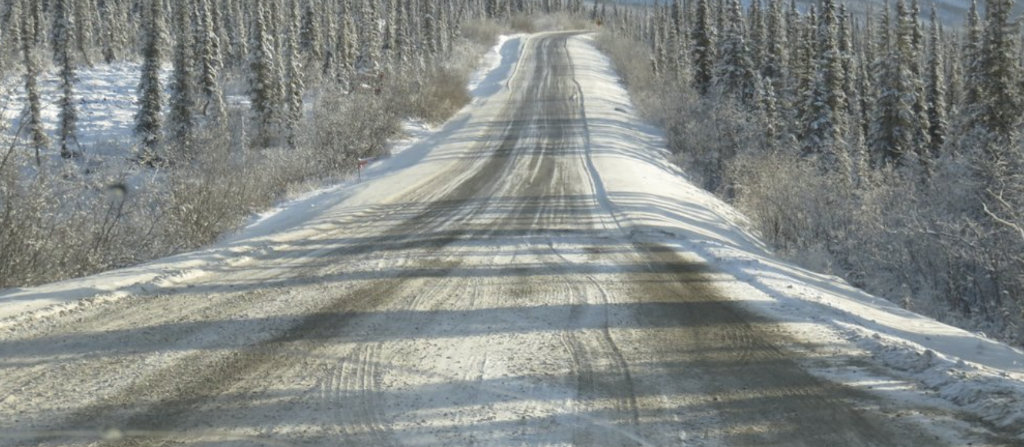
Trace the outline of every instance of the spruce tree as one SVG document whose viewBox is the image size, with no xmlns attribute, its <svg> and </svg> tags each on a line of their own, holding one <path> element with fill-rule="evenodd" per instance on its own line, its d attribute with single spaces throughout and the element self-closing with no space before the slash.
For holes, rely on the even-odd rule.
<svg viewBox="0 0 1024 447">
<path fill-rule="evenodd" d="M 749 49 L 746 43 L 742 14 L 738 0 L 732 0 L 729 7 L 728 24 L 723 32 L 718 49 L 719 58 L 715 70 L 714 87 L 723 95 L 744 104 L 752 105 L 756 94 L 757 76 L 753 69 Z"/>
<path fill-rule="evenodd" d="M 302 23 L 299 40 L 299 46 L 303 53 L 314 61 L 319 61 L 323 57 L 322 53 L 323 43 L 321 42 L 322 34 L 319 25 L 320 21 L 316 14 L 313 1 L 305 1 L 302 15 Z"/>
<path fill-rule="evenodd" d="M 242 4 L 248 0 L 227 0 L 231 2 L 230 9 L 229 20 L 231 24 L 229 28 L 230 56 L 229 60 L 232 67 L 237 68 L 244 66 L 248 58 L 249 51 L 248 44 L 248 29 L 245 18 L 246 14 L 243 9 Z"/>
<path fill-rule="evenodd" d="M 772 83 L 769 79 L 761 78 L 763 92 L 761 96 L 761 102 L 760 107 L 764 115 L 764 131 L 765 139 L 770 148 L 774 146 L 777 142 L 780 127 L 778 110 L 778 101 L 776 93 Z"/>
<path fill-rule="evenodd" d="M 289 25 L 286 32 L 284 49 L 286 72 L 286 104 L 287 108 L 285 120 L 288 146 L 294 148 L 297 144 L 297 129 L 303 115 L 303 102 L 304 84 L 302 78 L 302 70 L 297 39 L 300 24 L 296 0 L 289 0 L 288 15 Z"/>
<path fill-rule="evenodd" d="M 877 93 L 869 133 L 868 141 L 872 160 L 875 166 L 888 165 L 905 165 L 906 157 L 915 153 L 916 136 L 921 127 L 914 109 L 917 96 L 909 66 L 909 60 L 911 56 L 911 36 L 897 28 L 894 39 L 889 43 L 890 25 L 888 7 L 883 13 L 880 25 L 882 41 L 878 45 L 880 54 L 873 66 L 873 70 L 880 74 L 877 80 Z M 897 8 L 900 12 L 905 9 Z"/>
<path fill-rule="evenodd" d="M 195 77 L 193 71 L 194 55 L 189 2 L 176 2 L 172 10 L 173 18 L 172 22 L 175 36 L 172 59 L 173 70 L 170 85 L 170 108 L 167 119 L 168 138 L 174 146 L 175 154 L 188 158 L 192 156 L 195 122 L 194 111 L 196 107 Z"/>
<path fill-rule="evenodd" d="M 681 0 L 672 0 L 671 13 L 673 31 L 678 34 L 682 34 L 684 32 L 685 20 L 685 16 Z"/>
<path fill-rule="evenodd" d="M 715 30 L 710 9 L 709 0 L 697 0 L 696 15 L 692 33 L 692 44 L 694 71 L 693 87 L 701 94 L 707 94 L 714 78 L 714 67 L 716 58 L 715 51 Z"/>
<path fill-rule="evenodd" d="M 208 8 L 210 12 L 210 26 L 212 34 L 217 37 L 218 45 L 218 50 L 221 57 L 221 63 L 223 67 L 223 58 L 230 53 L 228 51 L 229 41 L 226 28 L 229 26 L 224 9 L 226 0 L 206 0 Z"/>
<path fill-rule="evenodd" d="M 655 76 L 662 76 L 662 67 L 666 61 L 666 55 L 664 39 L 664 16 L 660 14 L 655 14 L 650 18 L 651 22 L 651 36 L 650 40 L 651 44 L 652 59 L 651 63 L 653 72 Z"/>
<path fill-rule="evenodd" d="M 72 4 L 72 12 L 74 16 L 74 36 L 76 47 L 86 65 L 92 66 L 92 61 L 90 53 L 94 36 L 94 25 L 93 16 L 90 10 L 92 4 L 92 0 L 69 0 Z"/>
<path fill-rule="evenodd" d="M 903 0 L 897 0 L 897 41 L 900 43 L 908 72 L 907 83 L 907 93 L 913 96 L 913 114 L 911 131 L 913 140 L 912 144 L 917 154 L 924 162 L 927 158 L 926 154 L 929 146 L 927 105 L 925 99 L 925 84 L 923 80 L 922 60 L 923 50 L 923 36 L 918 18 L 920 11 L 916 0 L 911 0 L 909 5 Z"/>
<path fill-rule="evenodd" d="M 781 0 L 769 0 L 766 24 L 766 31 L 763 62 L 761 66 L 761 76 L 771 81 L 773 89 L 777 93 L 784 85 L 786 74 L 785 68 L 788 64 L 787 32 L 785 18 L 782 11 L 783 5 Z"/>
<path fill-rule="evenodd" d="M 953 33 L 951 37 L 945 40 L 945 45 L 942 50 L 946 56 L 944 58 L 946 67 L 945 71 L 948 82 L 946 106 L 948 116 L 952 118 L 956 117 L 960 115 L 960 106 L 963 101 L 965 87 L 964 82 L 963 64 L 960 56 L 958 43 L 960 39 L 956 33 Z M 942 29 L 940 26 L 940 34 Z"/>
<path fill-rule="evenodd" d="M 410 0 L 399 0 L 397 6 L 395 32 L 395 48 L 393 55 L 396 65 L 403 70 L 407 67 L 409 60 L 409 54 L 411 43 L 409 33 L 408 9 Z"/>
<path fill-rule="evenodd" d="M 1020 88 L 1020 65 L 1017 59 L 1017 43 L 1018 25 L 1011 17 L 1013 0 L 991 0 L 987 3 L 986 14 L 986 23 L 979 61 L 981 99 L 969 112 L 972 116 L 972 120 L 999 142 L 992 147 L 1005 145 L 1018 130 L 1021 122 L 1022 102 Z"/>
<path fill-rule="evenodd" d="M 357 70 L 363 73 L 375 73 L 380 67 L 380 56 L 382 43 L 382 39 L 376 2 L 378 0 L 360 0 L 360 25 L 359 46 L 360 50 L 357 65 Z"/>
<path fill-rule="evenodd" d="M 338 44 L 340 60 L 338 75 L 339 81 L 350 81 L 350 78 L 355 72 L 358 54 L 358 43 L 356 35 L 357 27 L 355 23 L 355 19 L 349 8 L 346 7 L 343 11 L 342 29 L 339 37 Z"/>
<path fill-rule="evenodd" d="M 116 28 L 124 24 L 116 18 L 117 12 L 112 1 L 104 1 L 100 3 L 101 7 L 101 14 L 107 19 L 99 21 L 100 34 L 101 52 L 105 63 L 110 64 L 114 62 L 117 58 L 117 53 L 115 49 L 117 45 L 117 33 Z"/>
<path fill-rule="evenodd" d="M 278 95 L 281 77 L 278 72 L 272 40 L 268 34 L 268 13 L 264 7 L 264 1 L 257 0 L 250 34 L 247 80 L 251 111 L 255 122 L 256 130 L 254 145 L 261 147 L 265 147 L 272 143 L 278 128 L 277 112 L 282 106 L 282 98 Z"/>
<path fill-rule="evenodd" d="M 764 64 L 766 48 L 767 32 L 765 20 L 765 14 L 762 12 L 760 0 L 752 0 L 749 12 L 749 44 L 751 60 L 755 67 L 762 67 Z"/>
<path fill-rule="evenodd" d="M 853 45 L 852 18 L 844 4 L 840 4 L 838 14 L 838 50 L 844 79 L 843 90 L 846 97 L 846 109 L 850 122 L 850 132 L 858 128 L 860 99 L 860 93 L 858 87 L 858 77 L 859 73 L 858 62 Z"/>
<path fill-rule="evenodd" d="M 199 111 L 212 125 L 219 126 L 226 123 L 227 114 L 222 90 L 220 86 L 219 76 L 223 65 L 221 53 L 221 41 L 215 30 L 210 0 L 196 0 L 199 21 L 197 25 L 196 54 L 199 73 Z"/>
<path fill-rule="evenodd" d="M 945 64 L 943 60 L 943 46 L 940 35 L 940 31 L 934 6 L 931 10 L 930 21 L 930 29 L 928 43 L 929 47 L 927 64 L 926 97 L 927 111 L 929 123 L 928 130 L 930 141 L 929 149 L 931 158 L 937 158 L 945 141 L 948 127 L 946 104 L 946 95 Z"/>
<path fill-rule="evenodd" d="M 823 0 L 818 22 L 817 39 L 817 52 L 814 62 L 814 78 L 811 94 L 807 99 L 804 116 L 803 153 L 818 155 L 821 161 L 820 166 L 825 172 L 837 172 L 844 175 L 852 174 L 844 138 L 847 132 L 847 103 L 845 95 L 845 81 L 838 41 L 838 17 L 833 0 Z"/>
<path fill-rule="evenodd" d="M 51 144 L 43 128 L 41 113 L 41 100 L 37 83 L 39 69 L 34 49 L 35 41 L 34 31 L 35 24 L 31 6 L 27 5 L 18 12 L 20 23 L 20 42 L 25 71 L 25 88 L 27 103 L 27 122 L 26 126 L 30 136 L 37 166 L 42 164 L 41 153 Z"/>
<path fill-rule="evenodd" d="M 437 25 L 436 26 L 438 10 L 435 2 L 427 2 L 427 10 L 425 15 L 423 18 L 423 29 L 425 48 L 428 57 L 433 57 L 439 53 L 437 44 L 438 40 Z"/>
<path fill-rule="evenodd" d="M 383 45 L 382 62 L 387 65 L 394 61 L 395 39 L 395 24 L 396 8 L 395 4 L 396 0 L 384 0 L 383 10 L 381 13 L 381 18 L 384 25 L 383 36 Z"/>
<path fill-rule="evenodd" d="M 60 155 L 65 159 L 81 156 L 81 152 L 77 148 L 77 138 L 76 134 L 77 120 L 77 110 L 74 95 L 75 70 L 72 52 L 72 39 L 75 32 L 73 0 L 54 0 L 53 6 L 54 16 L 51 41 L 53 46 L 54 62 L 58 69 L 61 95 L 58 104 L 59 109 L 58 124 L 58 140 L 60 147 Z M 72 143 L 76 144 L 75 148 L 71 147 Z"/>
<path fill-rule="evenodd" d="M 32 40 L 34 45 L 39 46 L 46 44 L 46 33 L 44 32 L 46 24 L 46 16 L 43 9 L 43 2 L 39 1 L 28 0 L 25 7 L 31 15 L 32 31 L 31 29 Z M 52 7 L 52 2 L 50 6 Z"/>
<path fill-rule="evenodd" d="M 324 1 L 322 13 L 324 17 L 322 48 L 322 65 L 321 72 L 324 77 L 328 79 L 334 78 L 338 58 L 337 53 L 337 35 L 339 31 L 336 20 L 336 13 L 333 9 L 333 3 Z"/>
<path fill-rule="evenodd" d="M 860 118 L 861 132 L 866 138 L 869 133 L 874 101 L 877 97 L 874 67 L 876 59 L 876 38 L 873 31 L 872 21 L 873 17 L 869 11 L 862 35 L 858 76 L 858 88 L 860 100 Z"/>
<path fill-rule="evenodd" d="M 138 88 L 140 106 L 135 117 L 135 132 L 141 141 L 143 149 L 139 160 L 150 165 L 158 159 L 158 149 L 161 139 L 161 113 L 163 102 L 163 94 L 160 78 L 161 52 L 163 33 L 163 22 L 161 0 L 148 0 L 142 14 L 144 20 L 142 54 L 143 61 Z"/>
<path fill-rule="evenodd" d="M 965 110 L 970 106 L 978 104 L 982 99 L 981 85 L 983 76 L 981 59 L 982 53 L 983 30 L 977 7 L 977 0 L 972 0 L 966 19 L 965 30 L 965 39 L 962 50 L 965 75 L 966 80 L 963 105 L 960 109 Z"/>
</svg>

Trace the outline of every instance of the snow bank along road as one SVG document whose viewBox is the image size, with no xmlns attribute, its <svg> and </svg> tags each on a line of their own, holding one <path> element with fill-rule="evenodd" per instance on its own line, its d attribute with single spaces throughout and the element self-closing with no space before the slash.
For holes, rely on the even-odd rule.
<svg viewBox="0 0 1024 447">
<path fill-rule="evenodd" d="M 502 61 L 476 86 L 477 99 L 435 135 L 369 171 L 369 181 L 336 190 L 270 218 L 222 245 L 244 257 L 207 263 L 202 270 L 47 315 L 9 322 L 0 336 L 0 445 L 617 445 L 876 445 L 1011 444 L 996 431 L 948 406 L 893 399 L 823 379 L 807 370 L 808 363 L 859 362 L 830 358 L 840 349 L 821 340 L 803 339 L 789 326 L 750 311 L 724 284 L 737 281 L 688 250 L 671 229 L 716 236 L 722 244 L 756 244 L 738 230 L 722 227 L 709 210 L 662 189 L 679 177 L 652 148 L 660 141 L 631 114 L 609 66 L 584 35 L 550 33 L 508 40 L 501 48 Z M 0 297 L 11 306 L 53 290 L 81 297 L 118 273 Z"/>
</svg>

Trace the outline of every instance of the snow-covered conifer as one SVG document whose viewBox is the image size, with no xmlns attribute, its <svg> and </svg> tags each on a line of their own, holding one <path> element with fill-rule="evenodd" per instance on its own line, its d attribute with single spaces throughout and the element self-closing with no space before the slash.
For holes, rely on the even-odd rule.
<svg viewBox="0 0 1024 447">
<path fill-rule="evenodd" d="M 967 110 L 974 124 L 1001 141 L 994 146 L 1005 146 L 1013 135 L 1019 131 L 1022 106 L 1020 65 L 1018 59 L 1017 44 L 1018 24 L 1011 17 L 1013 0 L 989 0 L 986 6 L 986 21 L 979 60 L 980 68 L 980 87 L 982 96 L 979 102 Z"/>
<path fill-rule="evenodd" d="M 438 43 L 438 47 L 441 53 L 445 55 L 449 54 L 452 47 L 455 35 L 452 30 L 453 10 L 450 5 L 442 5 L 439 9 L 439 19 L 437 24 L 438 30 L 437 32 L 439 41 Z"/>
<path fill-rule="evenodd" d="M 29 133 L 34 150 L 37 165 L 41 164 L 41 154 L 49 146 L 49 139 L 43 128 L 41 112 L 41 100 L 37 83 L 39 72 L 38 61 L 36 60 L 34 31 L 35 25 L 31 6 L 27 5 L 19 11 L 15 12 L 19 14 L 20 26 L 20 36 L 21 49 L 25 72 L 25 88 L 27 103 L 27 116 L 26 129 Z"/>
<path fill-rule="evenodd" d="M 210 0 L 195 0 L 198 13 L 196 48 L 196 61 L 199 72 L 199 96 L 198 107 L 199 113 L 206 117 L 211 124 L 220 125 L 226 122 L 227 115 L 222 91 L 219 78 L 223 65 L 221 51 L 221 41 L 215 30 Z"/>
<path fill-rule="evenodd" d="M 877 83 L 877 94 L 873 109 L 868 138 L 868 143 L 874 165 L 901 164 L 905 162 L 905 157 L 915 152 L 916 135 L 920 129 L 920 122 L 914 111 L 914 105 L 916 101 L 916 91 L 909 67 L 911 44 L 911 36 L 897 28 L 894 39 L 889 43 L 891 29 L 888 7 L 883 12 L 879 26 L 880 34 L 879 55 L 871 68 L 878 74 Z"/>
<path fill-rule="evenodd" d="M 692 59 L 694 66 L 694 75 L 693 86 L 700 94 L 706 94 L 710 89 L 714 76 L 716 36 L 710 7 L 709 0 L 697 0 L 696 15 L 692 31 Z"/>
<path fill-rule="evenodd" d="M 847 111 L 848 105 L 845 94 L 845 80 L 838 40 L 839 31 L 838 18 L 835 3 L 831 0 L 823 0 L 817 23 L 816 52 L 814 60 L 814 75 L 812 89 L 804 107 L 803 153 L 818 155 L 823 170 L 849 176 L 852 172 L 844 139 L 847 133 Z"/>
<path fill-rule="evenodd" d="M 395 29 L 395 48 L 392 54 L 396 65 L 401 69 L 405 69 L 409 61 L 409 54 L 411 45 L 408 15 L 409 0 L 398 0 L 397 5 Z"/>
<path fill-rule="evenodd" d="M 61 95 L 58 101 L 59 112 L 58 123 L 58 137 L 60 148 L 60 153 L 63 158 L 70 158 L 82 155 L 77 148 L 76 130 L 77 124 L 77 108 L 74 93 L 74 84 L 76 80 L 74 61 L 72 54 L 72 40 L 75 32 L 73 0 L 54 0 L 53 6 L 54 16 L 51 41 L 53 46 L 54 62 L 59 71 L 59 79 Z M 72 148 L 73 142 L 76 146 Z"/>
<path fill-rule="evenodd" d="M 248 58 L 249 51 L 248 44 L 249 40 L 248 33 L 248 28 L 245 20 L 246 16 L 242 4 L 248 0 L 228 0 L 230 3 L 230 13 L 228 18 L 230 25 L 228 28 L 228 33 L 230 45 L 230 65 L 235 68 L 244 66 Z"/>
<path fill-rule="evenodd" d="M 907 94 L 912 95 L 914 120 L 911 129 L 913 141 L 913 146 L 917 155 L 926 159 L 925 154 L 929 146 L 927 106 L 925 100 L 925 84 L 923 80 L 922 60 L 923 50 L 923 40 L 920 23 L 918 19 L 920 11 L 916 0 L 910 0 L 910 5 L 902 0 L 897 0 L 897 28 L 896 41 L 905 60 L 906 68 L 909 72 L 907 79 Z"/>
<path fill-rule="evenodd" d="M 765 19 L 760 0 L 752 0 L 750 6 L 749 15 L 749 36 L 748 40 L 749 44 L 751 60 L 755 67 L 759 67 L 763 66 L 766 51 L 765 46 L 767 38 L 767 33 Z"/>
<path fill-rule="evenodd" d="M 195 127 L 196 93 L 195 75 L 193 71 L 194 57 L 193 37 L 191 26 L 191 10 L 189 2 L 175 2 L 172 12 L 173 16 L 172 24 L 174 32 L 174 40 L 172 59 L 173 68 L 170 86 L 169 112 L 167 118 L 167 128 L 169 141 L 174 144 L 175 155 L 190 157 L 191 153 Z"/>
<path fill-rule="evenodd" d="M 715 70 L 714 86 L 722 94 L 743 103 L 751 104 L 756 95 L 757 75 L 754 71 L 745 37 L 742 14 L 740 7 L 739 0 L 731 0 L 729 8 L 729 16 L 726 27 L 719 42 L 718 52 L 719 56 Z"/>
<path fill-rule="evenodd" d="M 143 152 L 140 156 L 141 162 L 150 163 L 156 160 L 161 137 L 163 94 L 160 78 L 160 71 L 162 40 L 164 32 L 163 19 L 163 9 L 159 0 L 148 0 L 143 12 L 144 23 L 143 34 L 142 57 L 143 61 L 138 88 L 139 100 L 139 108 L 135 116 L 135 133 L 140 138 L 143 148 Z"/>
<path fill-rule="evenodd" d="M 960 106 L 963 100 L 965 86 L 964 85 L 964 67 L 960 59 L 959 46 L 959 37 L 955 33 L 949 38 L 945 39 L 945 45 L 943 49 L 946 68 L 945 69 L 948 87 L 947 90 L 946 107 L 948 116 L 952 119 L 960 114 Z M 940 26 L 940 35 L 942 29 Z"/>
<path fill-rule="evenodd" d="M 300 25 L 299 16 L 296 0 L 289 0 L 288 11 L 288 24 L 284 42 L 284 50 L 286 73 L 286 105 L 287 109 L 284 121 L 286 128 L 288 146 L 294 148 L 297 143 L 297 129 L 303 115 L 303 95 L 305 87 L 302 78 L 302 69 L 297 40 Z"/>
<path fill-rule="evenodd" d="M 91 50 L 95 35 L 95 24 L 94 15 L 95 5 L 93 0 L 66 0 L 72 3 L 72 11 L 74 18 L 74 33 L 75 45 L 83 60 L 88 65 L 92 65 Z"/>
<path fill-rule="evenodd" d="M 322 26 L 323 31 L 322 48 L 320 51 L 322 55 L 322 65 L 321 72 L 324 77 L 329 79 L 334 77 L 337 66 L 337 43 L 338 39 L 337 35 L 339 31 L 336 20 L 336 13 L 332 2 L 324 2 L 320 12 L 323 16 L 324 25 Z"/>
<path fill-rule="evenodd" d="M 361 72 L 375 72 L 380 68 L 382 42 L 383 42 L 380 24 L 380 20 L 377 8 L 377 0 L 361 0 L 359 13 L 360 15 L 359 55 L 357 65 L 357 69 Z"/>
<path fill-rule="evenodd" d="M 320 29 L 320 19 L 317 14 L 313 1 L 305 1 L 302 13 L 302 24 L 299 39 L 299 46 L 303 53 L 309 57 L 314 61 L 318 61 L 322 59 L 322 50 L 323 46 L 322 39 L 322 33 Z"/>
<path fill-rule="evenodd" d="M 685 14 L 684 9 L 680 0 L 672 0 L 671 9 L 671 16 L 673 29 L 675 33 L 680 34 L 684 33 L 685 23 Z M 602 8 L 604 5 L 602 2 Z"/>
<path fill-rule="evenodd" d="M 348 80 L 348 78 L 355 70 L 358 54 L 359 43 L 356 36 L 356 32 L 357 28 L 354 16 L 350 7 L 344 7 L 342 14 L 342 28 L 338 42 L 340 61 L 338 74 L 340 79 Z"/>
<path fill-rule="evenodd" d="M 966 111 L 969 106 L 981 102 L 982 65 L 981 61 L 983 40 L 983 30 L 981 20 L 978 13 L 977 0 L 972 0 L 966 19 L 964 40 L 962 53 L 965 76 L 965 82 L 964 103 L 961 109 Z"/>
<path fill-rule="evenodd" d="M 930 154 L 932 158 L 937 158 L 946 138 L 948 123 L 946 104 L 946 95 L 945 64 L 943 58 L 943 43 L 940 36 L 940 30 L 934 5 L 931 10 L 926 73 L 926 99 L 928 119 L 929 120 L 928 131 L 930 139 Z"/>
<path fill-rule="evenodd" d="M 436 3 L 428 1 L 426 5 L 427 10 L 423 18 L 423 32 L 424 48 L 428 56 L 432 57 L 439 53 L 438 44 L 437 16 L 438 10 Z"/>
<path fill-rule="evenodd" d="M 766 30 L 763 61 L 761 67 L 761 76 L 772 81 L 773 89 L 776 93 L 783 87 L 786 76 L 785 69 L 788 63 L 787 31 L 783 9 L 783 4 L 781 0 L 769 0 L 767 7 Z"/>
<path fill-rule="evenodd" d="M 251 111 L 256 125 L 256 132 L 254 144 L 258 146 L 265 146 L 272 143 L 278 129 L 278 112 L 282 107 L 282 96 L 278 93 L 282 91 L 281 82 L 281 77 L 277 69 L 278 65 L 275 60 L 275 52 L 267 25 L 269 20 L 267 11 L 262 0 L 257 0 L 250 33 L 248 65 L 248 90 Z"/>
</svg>

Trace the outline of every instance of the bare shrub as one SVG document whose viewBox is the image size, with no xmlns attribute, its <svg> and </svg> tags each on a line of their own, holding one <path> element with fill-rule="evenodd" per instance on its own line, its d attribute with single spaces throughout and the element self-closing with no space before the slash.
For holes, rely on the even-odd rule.
<svg viewBox="0 0 1024 447">
<path fill-rule="evenodd" d="M 414 116 L 418 116 L 431 123 L 437 123 L 442 122 L 471 101 L 470 95 L 466 88 L 468 81 L 468 73 L 463 70 L 448 68 L 441 68 L 429 72 L 425 78 L 424 88 L 419 97 L 415 107 L 412 111 Z"/>
<path fill-rule="evenodd" d="M 46 214 L 54 211 L 44 195 L 35 193 L 43 186 L 23 180 L 15 166 L 19 161 L 15 156 L 8 156 L 6 165 L 0 165 L 0 288 L 16 285 L 23 278 L 31 279 L 43 275 L 48 269 L 48 263 L 37 248 L 44 241 L 40 238 L 46 229 L 39 226 Z"/>
<path fill-rule="evenodd" d="M 144 259 L 153 253 L 153 242 L 148 240 L 154 220 L 150 199 L 145 187 L 127 185 L 122 174 L 96 174 L 86 176 L 63 166 L 44 166 L 42 170 L 18 176 L 5 168 L 0 191 L 0 286 L 35 284 L 85 274 L 101 269 L 121 266 Z"/>
<path fill-rule="evenodd" d="M 583 16 L 564 12 L 554 12 L 549 14 L 534 14 L 528 18 L 532 21 L 531 32 L 546 31 L 579 30 L 593 29 L 595 25 L 589 18 L 589 14 Z"/>
<path fill-rule="evenodd" d="M 461 36 L 469 42 L 476 45 L 489 47 L 494 44 L 503 27 L 499 24 L 491 20 L 479 20 L 469 20 L 462 24 L 461 29 Z"/>
<path fill-rule="evenodd" d="M 162 207 L 165 211 L 160 223 L 160 234 L 169 251 L 182 250 L 209 242 L 225 231 L 237 225 L 239 219 L 247 213 L 250 207 L 262 203 L 267 185 L 278 183 L 270 176 L 263 177 L 264 182 L 254 182 L 251 160 L 247 157 L 232 158 L 224 139 L 206 139 L 201 152 L 192 164 L 178 167 L 167 179 L 164 203 Z"/>
<path fill-rule="evenodd" d="M 371 92 L 348 93 L 341 89 L 329 89 L 322 93 L 314 105 L 309 128 L 308 149 L 320 175 L 327 175 L 353 171 L 356 167 L 357 159 L 385 155 L 387 147 L 387 139 L 400 130 L 400 117 L 388 104 L 385 96 L 376 95 Z"/>
<path fill-rule="evenodd" d="M 643 44 L 633 40 L 620 38 L 606 33 L 600 33 L 596 40 L 598 48 L 608 56 L 617 72 L 622 80 L 632 93 L 644 94 L 655 90 L 657 80 L 651 68 L 650 53 L 647 47 Z M 637 105 L 647 105 L 647 101 L 636 98 Z M 666 89 L 656 89 L 663 93 L 671 93 Z"/>
</svg>

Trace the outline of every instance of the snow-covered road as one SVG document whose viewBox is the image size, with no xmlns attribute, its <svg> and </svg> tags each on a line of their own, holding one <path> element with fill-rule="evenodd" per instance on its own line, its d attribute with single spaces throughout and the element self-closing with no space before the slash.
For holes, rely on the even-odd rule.
<svg viewBox="0 0 1024 447">
<path fill-rule="evenodd" d="M 708 263 L 718 249 L 765 253 L 757 240 L 730 223 L 742 219 L 686 184 L 657 149 L 660 137 L 634 116 L 612 70 L 585 35 L 550 33 L 505 40 L 496 65 L 475 85 L 476 100 L 437 132 L 393 158 L 370 167 L 364 181 L 300 201 L 208 251 L 96 277 L 0 295 L 10 317 L 0 337 L 0 445 L 702 445 L 1002 445 L 1011 443 L 995 421 L 983 422 L 936 397 L 918 396 L 910 379 L 889 377 L 847 338 L 814 328 L 805 306 L 772 297 L 773 277 L 802 278 L 801 292 L 828 288 L 809 273 L 778 267 L 752 281 L 736 265 Z M 857 370 L 870 388 L 828 380 L 836 370 Z M 63 296 L 92 299 L 40 310 Z M 896 313 L 891 318 L 931 328 L 926 320 Z M 901 389 L 889 394 L 868 391 L 875 386 Z M 976 340 L 952 331 L 949 339 Z"/>
</svg>

